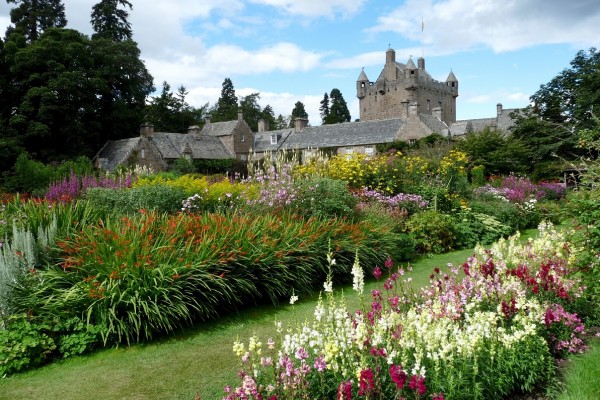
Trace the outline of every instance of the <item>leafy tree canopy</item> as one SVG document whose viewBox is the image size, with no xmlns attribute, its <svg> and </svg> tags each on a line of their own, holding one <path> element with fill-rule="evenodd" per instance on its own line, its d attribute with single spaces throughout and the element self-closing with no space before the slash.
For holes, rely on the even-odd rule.
<svg viewBox="0 0 600 400">
<path fill-rule="evenodd" d="M 308 119 L 308 115 L 306 111 L 305 112 L 305 107 L 303 103 L 299 101 L 297 102 L 296 102 L 293 111 L 292 109 L 291 117 L 289 123 L 289 127 L 293 127 L 295 119 L 299 118 Z"/>
<path fill-rule="evenodd" d="M 188 128 L 194 125 L 201 126 L 203 122 L 208 106 L 207 104 L 200 108 L 194 108 L 187 103 L 186 98 L 188 93 L 186 89 L 183 85 L 178 88 L 177 93 L 172 93 L 170 84 L 165 81 L 162 85 L 162 90 L 160 95 L 151 98 L 150 103 L 145 109 L 146 121 L 152 123 L 156 131 L 186 133 Z"/>
</svg>

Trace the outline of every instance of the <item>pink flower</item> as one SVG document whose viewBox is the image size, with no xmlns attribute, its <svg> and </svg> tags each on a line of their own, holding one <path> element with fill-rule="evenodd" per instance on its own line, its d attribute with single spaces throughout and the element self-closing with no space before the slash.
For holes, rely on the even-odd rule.
<svg viewBox="0 0 600 400">
<path fill-rule="evenodd" d="M 387 258 L 385 262 L 385 266 L 387 269 L 391 269 L 394 265 L 394 261 L 390 258 Z"/>
<path fill-rule="evenodd" d="M 415 391 L 420 395 L 422 395 L 426 393 L 425 381 L 424 377 L 420 376 L 412 375 L 409 384 L 410 389 Z"/>
<path fill-rule="evenodd" d="M 445 399 L 442 393 L 440 392 L 441 393 L 434 394 L 432 398 L 432 400 L 445 400 Z"/>
<path fill-rule="evenodd" d="M 314 364 L 314 368 L 319 372 L 323 372 L 326 368 L 326 363 L 323 357 L 321 356 L 319 356 L 315 358 Z"/>
<path fill-rule="evenodd" d="M 307 351 L 302 347 L 297 350 L 295 355 L 296 357 L 297 358 L 301 360 L 308 358 L 309 355 Z"/>
</svg>

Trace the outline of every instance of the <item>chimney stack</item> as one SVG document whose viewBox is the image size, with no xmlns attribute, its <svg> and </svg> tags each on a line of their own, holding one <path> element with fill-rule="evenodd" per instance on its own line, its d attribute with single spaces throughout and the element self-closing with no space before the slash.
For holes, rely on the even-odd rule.
<svg viewBox="0 0 600 400">
<path fill-rule="evenodd" d="M 196 125 L 193 125 L 188 127 L 188 134 L 199 134 L 200 132 L 200 127 Z"/>
<path fill-rule="evenodd" d="M 308 124 L 308 119 L 306 118 L 296 118 L 294 121 L 295 132 L 301 132 Z"/>
<path fill-rule="evenodd" d="M 423 70 L 425 70 L 425 59 L 423 57 L 419 57 L 418 60 L 418 69 Z"/>
<path fill-rule="evenodd" d="M 238 118 L 236 118 L 240 121 L 243 120 L 243 113 L 240 109 L 238 112 Z"/>
<path fill-rule="evenodd" d="M 258 133 L 260 133 L 265 132 L 269 130 L 269 124 L 268 120 L 263 119 L 259 119 L 258 124 Z"/>
<path fill-rule="evenodd" d="M 140 127 L 140 136 L 143 137 L 150 137 L 153 135 L 154 131 L 154 125 L 151 125 L 153 124 L 147 122 L 147 123 L 142 124 Z"/>
<path fill-rule="evenodd" d="M 497 107 L 497 116 L 500 116 L 501 115 L 503 111 L 503 107 L 501 103 L 498 103 L 496 107 Z"/>
</svg>

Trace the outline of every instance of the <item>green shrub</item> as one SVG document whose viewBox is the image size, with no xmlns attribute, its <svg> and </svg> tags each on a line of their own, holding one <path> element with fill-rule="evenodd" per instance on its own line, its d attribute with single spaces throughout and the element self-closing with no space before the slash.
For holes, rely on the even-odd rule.
<svg viewBox="0 0 600 400">
<path fill-rule="evenodd" d="M 345 182 L 338 180 L 327 178 L 313 178 L 311 179 L 303 179 L 293 185 L 296 190 L 297 202 L 300 213 L 304 215 L 327 218 L 332 217 L 339 217 L 351 215 L 356 204 L 357 200 L 350 192 Z"/>
<path fill-rule="evenodd" d="M 11 187 L 11 190 L 17 192 L 23 192 L 33 194 L 43 194 L 53 179 L 54 177 L 54 172 L 51 166 L 45 164 L 31 159 L 27 153 L 21 153 L 17 159 L 15 165 L 15 173 Z"/>
<path fill-rule="evenodd" d="M 481 165 L 480 165 L 473 167 L 471 170 L 471 183 L 474 187 L 478 187 L 483 186 L 486 184 L 485 173 L 485 167 Z"/>
<path fill-rule="evenodd" d="M 100 342 L 99 328 L 95 326 L 88 326 L 77 316 L 61 322 L 55 318 L 49 321 L 43 318 L 34 318 L 25 314 L 16 314 L 8 317 L 4 320 L 5 330 L 0 329 L 0 376 L 8 375 L 42 365 L 56 358 L 66 357 L 83 354 L 97 347 Z"/>
<path fill-rule="evenodd" d="M 472 248 L 478 244 L 488 245 L 502 237 L 508 237 L 511 232 L 511 228 L 501 223 L 494 217 L 486 214 L 472 212 L 470 209 L 464 209 L 453 215 L 455 222 L 454 228 L 456 236 L 455 248 Z"/>
<path fill-rule="evenodd" d="M 156 185 L 117 189 L 103 188 L 92 188 L 87 190 L 85 194 L 85 199 L 95 208 L 106 214 L 131 214 L 141 210 L 151 210 L 162 212 L 172 213 L 181 209 L 182 202 L 186 197 L 184 190 L 182 188 L 161 184 Z"/>
<path fill-rule="evenodd" d="M 46 333 L 48 326 L 35 324 L 25 313 L 8 317 L 5 323 L 6 329 L 0 331 L 0 377 L 44 364 L 50 357 L 57 347 L 53 339 Z"/>
<path fill-rule="evenodd" d="M 455 233 L 453 225 L 454 221 L 451 216 L 440 213 L 434 210 L 429 210 L 412 215 L 407 222 L 407 229 L 414 235 L 416 242 L 416 248 L 419 253 L 442 253 L 451 250 L 455 244 Z"/>
<path fill-rule="evenodd" d="M 521 218 L 521 216 L 517 205 L 503 200 L 489 197 L 471 201 L 469 205 L 472 211 L 476 213 L 486 214 L 493 217 L 501 223 L 511 228 L 511 233 L 513 233 L 525 225 Z"/>
</svg>

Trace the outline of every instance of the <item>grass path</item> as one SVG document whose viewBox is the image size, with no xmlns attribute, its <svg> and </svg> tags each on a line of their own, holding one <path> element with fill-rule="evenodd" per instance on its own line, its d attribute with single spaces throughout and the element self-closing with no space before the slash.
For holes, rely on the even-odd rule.
<svg viewBox="0 0 600 400">
<path fill-rule="evenodd" d="M 37 399 L 52 400 L 125 399 L 136 400 L 171 399 L 193 399 L 196 391 L 203 400 L 221 398 L 225 384 L 235 384 L 238 361 L 232 352 L 232 343 L 238 337 L 245 342 L 254 332 L 264 341 L 274 334 L 274 320 L 282 321 L 284 325 L 302 321 L 312 313 L 317 299 L 316 294 L 310 298 L 302 299 L 292 307 L 288 305 L 252 307 L 232 315 L 179 332 L 166 339 L 149 344 L 103 350 L 87 356 L 78 357 L 54 363 L 45 367 L 0 380 L 0 400 L 14 400 Z M 414 287 L 420 287 L 428 283 L 428 277 L 434 267 L 446 268 L 447 263 L 461 264 L 472 254 L 472 250 L 462 250 L 419 260 L 412 264 L 414 269 L 412 274 Z M 344 287 L 349 311 L 358 308 L 358 299 L 351 294 L 351 287 Z M 367 282 L 365 293 L 380 286 L 382 282 Z M 536 231 L 526 231 L 523 236 L 533 235 Z M 335 291 L 341 292 L 336 286 Z"/>
</svg>

